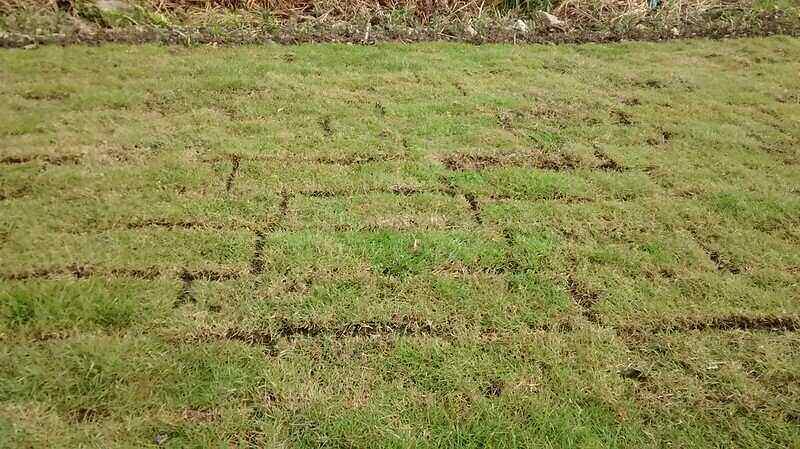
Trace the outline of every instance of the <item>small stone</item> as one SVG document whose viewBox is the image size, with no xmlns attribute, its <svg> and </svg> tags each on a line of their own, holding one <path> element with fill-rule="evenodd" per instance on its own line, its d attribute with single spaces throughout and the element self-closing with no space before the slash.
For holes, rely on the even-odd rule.
<svg viewBox="0 0 800 449">
<path fill-rule="evenodd" d="M 564 28 L 567 23 L 560 19 L 556 16 L 544 11 L 540 11 L 541 16 L 547 26 L 553 28 Z"/>
<path fill-rule="evenodd" d="M 169 438 L 168 434 L 164 433 L 159 433 L 154 436 L 154 443 L 159 446 L 164 444 L 168 439 Z"/>
<path fill-rule="evenodd" d="M 529 29 L 527 24 L 526 24 L 524 20 L 520 19 L 517 19 L 513 27 L 514 30 L 524 33 L 528 32 Z"/>
</svg>

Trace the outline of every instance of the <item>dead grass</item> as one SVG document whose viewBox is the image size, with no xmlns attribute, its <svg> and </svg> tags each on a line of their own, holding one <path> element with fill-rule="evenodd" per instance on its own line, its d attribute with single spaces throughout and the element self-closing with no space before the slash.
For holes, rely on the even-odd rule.
<svg viewBox="0 0 800 449">
<path fill-rule="evenodd" d="M 398 14 L 416 18 L 421 23 L 428 23 L 432 17 L 455 19 L 479 19 L 484 16 L 496 16 L 519 10 L 513 7 L 509 8 L 509 2 L 502 0 L 325 0 L 142 0 L 131 3 L 161 14 L 179 12 L 184 15 L 205 17 L 224 14 L 224 11 L 267 11 L 276 18 L 310 19 L 321 20 L 328 18 L 370 18 L 377 19 Z M 747 10 L 753 8 L 753 0 L 684 0 L 666 1 L 653 11 L 644 0 L 560 0 L 528 6 L 524 3 L 522 13 L 531 13 L 537 10 L 548 10 L 558 17 L 565 20 L 572 26 L 591 23 L 612 26 L 618 22 L 645 19 L 657 19 L 674 23 L 694 21 L 712 11 L 720 13 L 735 10 Z M 35 7 L 53 9 L 58 8 L 55 0 L 0 0 L 0 12 Z M 78 6 L 92 4 L 87 0 L 71 0 Z"/>
<path fill-rule="evenodd" d="M 721 14 L 727 11 L 739 11 L 752 9 L 754 3 L 749 0 L 672 0 L 664 1 L 655 11 L 649 7 L 646 1 L 632 0 L 564 0 L 559 2 L 553 10 L 553 14 L 571 23 L 584 23 L 606 24 L 611 27 L 621 22 L 627 22 L 645 19 L 662 21 L 666 23 L 678 23 L 685 24 L 695 22 L 710 12 L 715 12 Z"/>
<path fill-rule="evenodd" d="M 142 1 L 129 8 L 116 11 L 98 9 L 89 2 L 78 2 L 61 12 L 49 1 L 0 0 L 0 47 L 23 47 L 46 43 L 151 42 L 194 44 L 237 44 L 323 42 L 346 42 L 366 44 L 382 41 L 400 41 L 461 40 L 475 43 L 608 42 L 623 40 L 662 40 L 693 37 L 723 38 L 780 34 L 800 34 L 800 15 L 796 6 L 777 7 L 772 0 L 693 0 L 669 1 L 652 11 L 643 6 L 645 2 L 586 0 L 536 4 L 526 3 L 526 8 L 508 7 L 509 2 L 449 1 L 373 2 L 362 1 L 264 2 L 239 3 Z M 538 12 L 539 8 L 548 9 L 564 21 L 557 24 Z M 457 81 L 453 84 L 463 93 L 463 87 Z"/>
</svg>

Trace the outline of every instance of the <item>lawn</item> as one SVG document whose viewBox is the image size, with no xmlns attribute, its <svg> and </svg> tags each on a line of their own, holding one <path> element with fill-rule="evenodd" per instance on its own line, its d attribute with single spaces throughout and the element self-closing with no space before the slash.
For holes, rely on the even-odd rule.
<svg viewBox="0 0 800 449">
<path fill-rule="evenodd" d="M 104 45 L 0 50 L 0 446 L 9 448 L 282 447 L 800 448 L 800 39 L 777 38 L 547 46 L 421 44 L 264 46 L 235 48 Z"/>
</svg>

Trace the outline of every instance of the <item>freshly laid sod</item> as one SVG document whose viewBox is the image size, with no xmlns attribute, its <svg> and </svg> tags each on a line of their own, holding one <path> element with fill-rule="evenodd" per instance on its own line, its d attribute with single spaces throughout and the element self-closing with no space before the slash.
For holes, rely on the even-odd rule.
<svg viewBox="0 0 800 449">
<path fill-rule="evenodd" d="M 766 39 L 568 46 L 399 45 L 196 48 L 149 46 L 54 47 L 0 51 L 0 448 L 285 447 L 800 448 L 800 40 L 778 37 Z"/>
</svg>

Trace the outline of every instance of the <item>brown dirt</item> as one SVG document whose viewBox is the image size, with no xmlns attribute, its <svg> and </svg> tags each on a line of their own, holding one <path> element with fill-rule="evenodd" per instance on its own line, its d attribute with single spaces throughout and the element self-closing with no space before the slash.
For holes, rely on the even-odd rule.
<svg viewBox="0 0 800 449">
<path fill-rule="evenodd" d="M 198 409 L 185 409 L 181 414 L 181 418 L 185 421 L 196 423 L 207 423 L 212 422 L 218 419 L 219 417 L 218 413 L 212 410 Z"/>
<path fill-rule="evenodd" d="M 164 219 L 151 219 L 138 222 L 129 223 L 125 225 L 128 229 L 138 229 L 150 227 L 155 227 L 175 229 L 214 228 L 219 230 L 225 227 L 222 225 L 210 223 L 205 223 L 186 221 L 171 221 Z"/>
<path fill-rule="evenodd" d="M 200 280 L 216 282 L 226 281 L 238 279 L 240 278 L 240 274 L 235 271 L 219 271 L 206 269 L 204 270 L 199 270 L 188 272 L 192 279 L 193 280 Z"/>
<path fill-rule="evenodd" d="M 621 172 L 625 170 L 625 168 L 613 159 L 603 152 L 599 150 L 594 151 L 594 156 L 600 160 L 601 164 L 596 167 L 599 169 L 605 171 L 610 171 Z"/>
<path fill-rule="evenodd" d="M 232 168 L 226 180 L 225 188 L 227 193 L 229 193 L 232 191 L 235 179 L 238 173 L 240 166 L 240 157 L 237 155 L 233 155 L 231 159 L 232 163 Z"/>
<path fill-rule="evenodd" d="M 800 330 L 800 317 L 791 315 L 787 316 L 761 316 L 729 315 L 725 316 L 703 318 L 697 317 L 688 317 L 678 318 L 649 326 L 645 326 L 634 324 L 619 327 L 619 331 L 625 336 L 633 336 L 645 334 L 697 331 L 730 331 L 735 330 L 769 332 L 795 332 Z"/>
<path fill-rule="evenodd" d="M 626 379 L 630 379 L 642 382 L 648 380 L 648 376 L 641 369 L 632 367 L 628 367 L 620 371 L 620 376 Z"/>
<path fill-rule="evenodd" d="M 450 196 L 456 195 L 445 189 L 428 190 L 410 186 L 395 185 L 388 188 L 378 188 L 355 191 L 333 190 L 313 190 L 298 192 L 298 194 L 315 198 L 348 198 L 362 194 L 379 193 L 385 193 L 402 196 L 408 196 L 426 193 L 437 193 L 446 194 Z"/>
<path fill-rule="evenodd" d="M 103 418 L 109 414 L 107 410 L 94 408 L 81 407 L 68 412 L 68 415 L 71 422 L 78 424 L 95 422 Z"/>
<path fill-rule="evenodd" d="M 723 259 L 719 253 L 714 250 L 710 250 L 704 247 L 707 253 L 709 258 L 714 264 L 718 271 L 724 271 L 728 272 L 732 274 L 739 274 L 741 270 L 737 267 L 729 262 Z"/>
<path fill-rule="evenodd" d="M 708 245 L 699 234 L 698 230 L 692 227 L 689 231 L 693 238 L 706 254 L 717 270 L 728 272 L 732 274 L 739 274 L 742 270 L 733 264 L 721 255 L 720 252 Z"/>
<path fill-rule="evenodd" d="M 570 295 L 575 303 L 580 307 L 582 315 L 589 321 L 596 324 L 599 320 L 599 315 L 594 309 L 595 305 L 599 302 L 600 298 L 598 293 L 590 290 L 580 283 L 572 275 L 567 279 L 567 283 Z"/>
<path fill-rule="evenodd" d="M 256 234 L 256 238 L 254 246 L 254 250 L 253 255 L 250 262 L 250 273 L 254 275 L 258 275 L 262 273 L 264 268 L 263 252 L 265 245 L 265 240 L 263 232 L 257 231 Z"/>
<path fill-rule="evenodd" d="M 4 191 L 0 191 L 0 201 L 10 200 L 24 198 L 32 194 L 33 190 L 29 185 L 23 186 Z"/>
<path fill-rule="evenodd" d="M 354 195 L 352 192 L 341 191 L 320 190 L 313 190 L 309 191 L 300 192 L 300 194 L 311 197 L 316 198 L 324 198 L 347 197 Z"/>
<path fill-rule="evenodd" d="M 616 124 L 623 126 L 629 126 L 635 123 L 634 122 L 633 119 L 629 113 L 619 110 L 615 110 L 610 113 L 614 119 Z"/>
<path fill-rule="evenodd" d="M 44 279 L 60 277 L 70 277 L 74 279 L 82 279 L 90 277 L 106 277 L 129 278 L 147 280 L 152 280 L 160 277 L 167 278 L 174 278 L 174 273 L 167 270 L 162 270 L 154 266 L 142 268 L 123 268 L 103 269 L 81 264 L 73 264 L 62 267 L 54 267 L 38 268 L 25 271 L 0 273 L 0 280 L 9 281 L 18 281 L 34 279 Z M 209 270 L 183 271 L 180 275 L 181 279 L 212 281 L 218 282 L 238 279 L 241 275 L 232 269 L 223 271 Z"/>
<path fill-rule="evenodd" d="M 485 397 L 490 398 L 496 398 L 501 396 L 504 387 L 504 383 L 498 379 L 494 379 L 485 387 L 483 393 Z"/>
<path fill-rule="evenodd" d="M 647 143 L 651 146 L 656 146 L 663 145 L 669 142 L 673 137 L 673 133 L 659 128 L 655 137 L 648 138 Z"/>
<path fill-rule="evenodd" d="M 476 196 L 472 193 L 465 193 L 464 197 L 467 202 L 472 213 L 474 219 L 477 224 L 482 224 L 482 219 L 480 207 Z"/>
<path fill-rule="evenodd" d="M 452 171 L 477 171 L 495 167 L 527 167 L 557 171 L 570 170 L 576 168 L 578 161 L 568 154 L 560 154 L 554 155 L 541 152 L 528 152 L 524 153 L 482 154 L 457 153 L 444 156 L 440 160 L 445 167 Z"/>
<path fill-rule="evenodd" d="M 326 157 L 321 157 L 314 160 L 314 162 L 321 164 L 346 166 L 366 164 L 368 163 L 384 161 L 388 159 L 378 156 L 371 155 L 367 156 L 353 155 L 349 156 L 336 158 Z"/>
<path fill-rule="evenodd" d="M 0 159 L 0 164 L 7 165 L 16 165 L 39 161 L 54 165 L 76 164 L 80 162 L 82 156 L 74 154 L 70 155 L 44 155 L 40 154 L 38 155 L 28 155 L 8 156 Z"/>
<path fill-rule="evenodd" d="M 193 275 L 186 270 L 185 270 L 180 274 L 180 279 L 182 282 L 178 295 L 174 304 L 175 307 L 185 304 L 190 303 L 196 303 L 196 299 L 193 294 L 192 289 L 194 279 Z"/>
<path fill-rule="evenodd" d="M 412 186 L 396 185 L 390 188 L 387 192 L 390 193 L 403 196 L 409 196 L 424 193 L 425 191 L 421 189 Z"/>
<path fill-rule="evenodd" d="M 297 338 L 330 336 L 339 339 L 343 338 L 362 337 L 427 335 L 443 337 L 447 335 L 446 326 L 440 328 L 427 321 L 421 321 L 412 317 L 396 317 L 389 321 L 363 321 L 344 324 L 334 327 L 313 323 L 295 323 L 288 321 L 283 321 L 276 330 L 251 330 L 232 328 L 222 333 L 207 332 L 190 337 L 189 341 L 226 340 L 238 341 L 251 345 L 264 346 L 273 351 L 278 339 L 283 338 L 289 340 L 293 340 Z"/>
<path fill-rule="evenodd" d="M 142 269 L 112 269 L 110 273 L 115 277 L 128 277 L 137 279 L 150 280 L 155 279 L 161 275 L 157 267 L 150 267 Z"/>
</svg>

